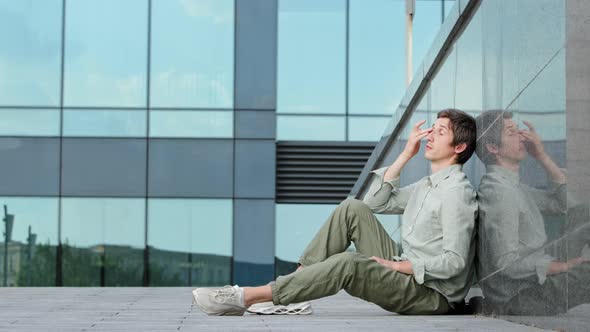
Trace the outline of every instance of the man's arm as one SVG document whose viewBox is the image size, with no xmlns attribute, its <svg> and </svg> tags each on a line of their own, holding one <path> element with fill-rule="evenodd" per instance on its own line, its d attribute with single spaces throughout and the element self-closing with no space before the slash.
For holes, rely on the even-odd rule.
<svg viewBox="0 0 590 332">
<path fill-rule="evenodd" d="M 540 210 L 545 213 L 551 213 L 562 214 L 566 212 L 568 204 L 565 183 L 566 185 L 566 175 L 557 165 L 545 151 L 542 142 L 533 125 L 527 121 L 522 121 L 530 130 L 521 130 L 520 133 L 525 139 L 525 145 L 529 154 L 540 163 L 546 172 L 551 182 L 550 190 L 541 190 L 535 189 L 529 190 L 532 196 Z M 572 199 L 570 203 L 574 204 Z"/>
<path fill-rule="evenodd" d="M 542 142 L 533 125 L 527 121 L 522 121 L 530 130 L 520 130 L 521 135 L 525 138 L 525 146 L 527 149 L 528 153 L 540 163 L 547 173 L 552 181 L 557 184 L 566 184 L 566 177 L 564 173 L 555 163 L 545 151 Z"/>
<path fill-rule="evenodd" d="M 428 135 L 432 130 L 432 128 L 421 130 L 420 128 L 427 120 L 422 120 L 415 124 L 409 136 L 407 144 L 402 152 L 391 166 L 373 171 L 375 178 L 363 200 L 371 209 L 374 213 L 389 214 L 399 214 L 403 213 L 408 200 L 414 188 L 414 184 L 403 188 L 399 188 L 399 177 L 401 170 L 407 163 L 412 158 L 417 154 L 420 148 L 420 141 Z"/>
</svg>

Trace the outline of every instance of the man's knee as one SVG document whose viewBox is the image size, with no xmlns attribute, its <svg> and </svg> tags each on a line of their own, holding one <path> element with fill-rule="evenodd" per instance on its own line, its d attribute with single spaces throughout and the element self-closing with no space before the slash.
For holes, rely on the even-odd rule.
<svg viewBox="0 0 590 332">
<path fill-rule="evenodd" d="M 362 201 L 357 199 L 352 198 L 348 198 L 346 199 L 340 203 L 339 208 L 346 208 L 352 211 L 361 211 L 368 210 L 370 211 L 369 207 Z"/>
</svg>

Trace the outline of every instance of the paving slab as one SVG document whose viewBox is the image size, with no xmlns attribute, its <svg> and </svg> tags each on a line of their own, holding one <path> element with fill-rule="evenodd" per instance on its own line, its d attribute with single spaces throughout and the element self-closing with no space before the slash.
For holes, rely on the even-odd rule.
<svg viewBox="0 0 590 332">
<path fill-rule="evenodd" d="M 390 313 L 375 305 L 341 292 L 334 296 L 312 301 L 313 314 L 305 316 L 267 316 L 248 314 L 242 317 L 210 317 L 200 312 L 192 303 L 191 288 L 86 288 L 0 288 L 0 331 L 20 332 L 25 331 L 231 331 L 343 331 L 424 331 L 428 330 L 445 331 L 542 331 L 538 328 L 496 318 L 477 316 L 407 316 Z"/>
</svg>

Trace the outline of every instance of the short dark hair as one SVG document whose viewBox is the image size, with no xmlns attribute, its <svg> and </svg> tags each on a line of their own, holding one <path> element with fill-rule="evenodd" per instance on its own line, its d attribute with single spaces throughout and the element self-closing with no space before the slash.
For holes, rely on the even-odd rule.
<svg viewBox="0 0 590 332">
<path fill-rule="evenodd" d="M 445 109 L 437 113 L 437 118 L 445 118 L 449 119 L 450 126 L 453 133 L 453 137 L 452 146 L 456 146 L 463 143 L 467 144 L 465 150 L 458 154 L 457 160 L 458 164 L 464 164 L 469 160 L 475 150 L 476 142 L 476 132 L 477 132 L 475 120 L 472 116 L 458 109 Z"/>
<path fill-rule="evenodd" d="M 477 131 L 478 135 L 476 153 L 479 159 L 486 165 L 495 164 L 496 162 L 496 156 L 488 151 L 486 145 L 493 144 L 499 147 L 501 144 L 502 131 L 504 130 L 504 119 L 511 119 L 513 116 L 512 112 L 500 110 L 491 110 L 481 113 L 476 119 Z"/>
</svg>

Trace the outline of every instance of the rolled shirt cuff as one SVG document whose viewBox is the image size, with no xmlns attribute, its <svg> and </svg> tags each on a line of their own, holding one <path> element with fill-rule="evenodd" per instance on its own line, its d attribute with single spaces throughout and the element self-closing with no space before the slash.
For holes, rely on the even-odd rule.
<svg viewBox="0 0 590 332">
<path fill-rule="evenodd" d="M 395 188 L 399 187 L 400 180 L 399 176 L 395 178 L 388 181 L 384 181 L 384 177 L 385 173 L 389 167 L 384 167 L 371 171 L 380 178 L 382 184 L 381 189 L 385 183 L 389 183 L 393 188 Z"/>
<path fill-rule="evenodd" d="M 547 276 L 547 272 L 549 268 L 549 266 L 553 260 L 554 259 L 550 256 L 545 255 L 536 262 L 535 266 L 539 284 L 542 285 L 545 281 Z"/>
<path fill-rule="evenodd" d="M 412 267 L 414 274 L 414 278 L 418 284 L 422 284 L 424 283 L 425 271 L 425 263 L 423 259 L 416 258 L 410 259 L 408 260 L 412 263 Z"/>
</svg>

